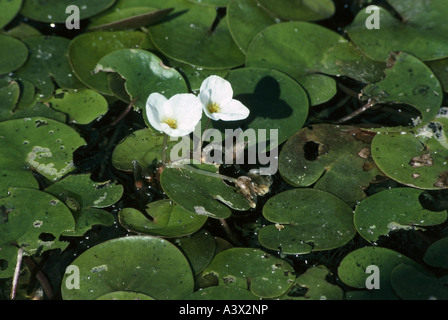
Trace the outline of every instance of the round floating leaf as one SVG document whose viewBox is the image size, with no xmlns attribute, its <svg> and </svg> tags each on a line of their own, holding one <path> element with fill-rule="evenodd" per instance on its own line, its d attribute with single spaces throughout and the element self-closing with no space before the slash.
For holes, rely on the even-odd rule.
<svg viewBox="0 0 448 320">
<path fill-rule="evenodd" d="M 329 283 L 326 279 L 330 271 L 324 266 L 316 266 L 312 267 L 296 278 L 293 285 L 287 294 L 281 298 L 283 299 L 304 300 L 343 300 L 343 290 L 339 286 Z M 302 292 L 306 289 L 305 293 Z"/>
<path fill-rule="evenodd" d="M 215 239 L 212 234 L 205 230 L 201 230 L 187 237 L 183 237 L 175 240 L 174 242 L 182 251 L 189 261 L 192 268 L 194 274 L 197 275 L 201 273 L 209 264 L 212 260 L 215 254 L 216 248 L 216 243 Z"/>
<path fill-rule="evenodd" d="M 163 189 L 169 198 L 188 211 L 214 218 L 224 219 L 229 217 L 232 213 L 231 209 L 242 211 L 248 210 L 251 208 L 249 203 L 244 196 L 237 188 L 230 186 L 223 181 L 221 177 L 217 176 L 212 172 L 191 167 L 190 165 L 177 168 L 165 168 L 162 172 L 160 180 Z"/>
<path fill-rule="evenodd" d="M 448 152 L 447 148 L 439 143 L 437 139 L 433 138 L 422 140 L 423 138 L 408 132 L 399 133 L 377 134 L 372 142 L 372 156 L 375 162 L 383 173 L 394 180 L 406 185 L 427 190 L 445 188 L 447 184 L 446 180 L 448 167 L 446 159 Z"/>
<path fill-rule="evenodd" d="M 95 73 L 93 72 L 99 60 L 107 54 L 119 49 L 128 48 L 145 48 L 146 36 L 143 32 L 135 31 L 116 31 L 114 32 L 100 31 L 82 34 L 71 41 L 69 49 L 69 61 L 75 73 L 84 84 L 93 89 L 105 94 L 112 95 L 110 88 L 109 90 L 107 75 L 106 73 Z"/>
<path fill-rule="evenodd" d="M 28 49 L 26 45 L 21 41 L 15 38 L 8 36 L 0 35 L 0 74 L 6 74 L 18 69 L 25 63 L 28 57 Z M 1 4 L 4 2 L 0 2 L 0 6 Z"/>
<path fill-rule="evenodd" d="M 422 191 L 417 189 L 407 188 L 393 188 L 377 193 L 365 199 L 356 207 L 354 219 L 356 228 L 359 234 L 367 240 L 372 242 L 377 241 L 380 236 L 388 235 L 391 232 L 397 230 L 413 230 L 417 227 L 430 226 L 443 223 L 447 217 L 446 211 L 434 212 L 424 209 L 419 201 Z"/>
<path fill-rule="evenodd" d="M 126 80 L 125 87 L 127 92 L 131 98 L 136 100 L 135 105 L 145 111 L 146 101 L 149 95 L 154 92 L 160 93 L 169 98 L 175 94 L 187 92 L 187 87 L 183 78 L 179 72 L 173 68 L 166 67 L 161 60 L 155 55 L 147 51 L 135 49 L 116 50 L 100 59 L 95 69 L 95 74 L 101 71 L 108 72 L 117 72 Z"/>
<path fill-rule="evenodd" d="M 309 189 L 293 189 L 278 194 L 269 199 L 263 208 L 263 216 L 274 224 L 263 227 L 258 234 L 258 239 L 263 246 L 272 250 L 279 250 L 285 254 L 305 254 L 314 251 L 329 250 L 342 246 L 352 239 L 355 234 L 353 223 L 353 211 L 345 202 L 324 191 Z"/>
<path fill-rule="evenodd" d="M 268 254 L 260 249 L 248 248 L 231 248 L 216 255 L 212 262 L 202 273 L 203 277 L 211 274 L 217 277 L 219 281 L 219 286 L 231 286 L 249 289 L 252 294 L 261 298 L 274 298 L 280 296 L 290 288 L 295 278 L 293 274 L 294 270 L 290 264 L 284 260 Z"/>
<path fill-rule="evenodd" d="M 164 54 L 172 59 L 198 67 L 217 69 L 227 69 L 239 66 L 244 64 L 244 56 L 235 43 L 231 36 L 227 26 L 227 18 L 225 17 L 220 20 L 217 26 L 212 29 L 216 16 L 216 10 L 212 7 L 198 5 L 182 0 L 152 0 L 147 4 L 160 9 L 173 7 L 175 9 L 172 14 L 160 23 L 149 28 L 149 34 L 156 47 Z M 200 50 L 192 50 L 192 48 L 200 48 Z"/>
<path fill-rule="evenodd" d="M 329 75 L 346 76 L 365 82 L 378 81 L 383 75 L 384 64 L 372 61 L 363 56 L 350 42 L 337 33 L 326 28 L 312 23 L 304 22 L 287 22 L 269 26 L 257 34 L 251 43 L 247 51 L 246 66 L 251 67 L 263 67 L 275 69 L 286 73 L 303 85 L 307 91 L 311 83 L 313 88 L 315 79 L 303 81 L 308 75 L 318 73 Z M 332 97 L 311 95 L 318 92 L 308 90 L 312 101 L 320 101 L 324 102 Z M 324 88 L 323 93 L 336 91 L 331 88 Z M 310 41 L 310 39 L 319 39 L 319 41 Z M 327 80 L 324 84 L 331 85 Z M 281 52 L 277 48 L 282 48 Z"/>
<path fill-rule="evenodd" d="M 22 0 L 1 0 L 0 3 L 0 28 L 4 27 L 16 16 L 20 9 L 22 5 Z"/>
<path fill-rule="evenodd" d="M 379 279 L 380 289 L 374 290 L 368 290 L 369 298 L 394 299 L 398 298 L 392 289 L 390 281 L 391 274 L 395 267 L 401 264 L 406 264 L 417 268 L 422 271 L 422 267 L 409 258 L 393 250 L 380 247 L 364 247 L 353 251 L 343 258 L 338 268 L 338 274 L 340 279 L 346 284 L 354 288 L 366 288 L 366 282 L 368 277 L 372 275 L 372 273 L 366 273 L 367 268 L 372 265 L 378 267 L 379 271 Z"/>
<path fill-rule="evenodd" d="M 347 32 L 352 41 L 363 51 L 374 60 L 383 61 L 387 59 L 390 52 L 404 51 L 414 55 L 423 60 L 433 60 L 448 57 L 448 43 L 443 40 L 446 36 L 448 29 L 446 22 L 446 18 L 448 11 L 444 0 L 435 0 L 431 1 L 419 0 L 387 0 L 400 16 L 402 21 L 393 16 L 394 14 L 381 7 L 376 7 L 380 24 L 379 28 L 368 29 L 366 26 L 366 21 L 373 13 L 366 12 L 366 9 L 362 9 L 357 15 L 351 25 L 347 28 Z"/>
<path fill-rule="evenodd" d="M 335 11 L 335 7 L 332 0 L 301 0 L 297 1 L 285 0 L 257 0 L 258 3 L 271 14 L 283 20 L 290 20 L 311 21 L 327 19 L 333 15 Z"/>
<path fill-rule="evenodd" d="M 417 58 L 407 53 L 400 53 L 391 55 L 388 67 L 385 72 L 385 77 L 382 81 L 369 85 L 363 89 L 361 99 L 381 103 L 406 104 L 413 106 L 421 113 L 421 125 L 427 124 L 436 116 L 442 103 L 443 95 L 442 88 L 437 78 L 429 67 Z M 401 128 L 396 128 L 395 131 L 401 131 Z M 383 132 L 387 129 L 379 129 Z"/>
<path fill-rule="evenodd" d="M 275 23 L 274 19 L 268 12 L 258 5 L 257 0 L 230 0 L 227 10 L 229 29 L 233 38 L 241 50 L 242 50 L 245 54 L 250 43 L 256 34 L 268 26 Z M 248 21 L 252 22 L 249 24 L 246 22 Z"/>
<path fill-rule="evenodd" d="M 94 1 L 84 0 L 47 0 L 43 1 L 25 0 L 22 9 L 19 13 L 33 20 L 44 22 L 65 23 L 67 18 L 74 12 L 70 11 L 68 14 L 66 11 L 67 7 L 74 5 L 78 7 L 80 16 L 78 17 L 81 19 L 85 19 L 95 15 L 105 10 L 113 4 L 116 0 L 98 0 Z"/>
<path fill-rule="evenodd" d="M 276 130 L 278 135 L 277 146 L 284 142 L 303 126 L 307 118 L 309 103 L 306 93 L 300 85 L 288 76 L 278 71 L 260 68 L 243 68 L 230 71 L 226 79 L 231 83 L 233 89 L 234 99 L 241 101 L 251 111 L 249 116 L 246 120 L 232 122 L 216 121 L 212 123 L 213 127 L 219 129 L 223 132 L 226 130 L 242 128 L 243 130 L 250 129 L 255 131 L 257 135 L 257 141 L 249 141 L 247 146 L 252 146 L 255 142 L 259 144 L 263 142 L 261 138 L 261 132 L 265 133 L 265 139 L 272 137 L 271 130 Z"/>
<path fill-rule="evenodd" d="M 391 272 L 391 283 L 394 290 L 399 297 L 406 300 L 448 300 L 448 276 L 442 276 L 441 278 L 437 278 L 430 276 L 415 268 L 415 267 L 404 264 L 400 264 Z"/>
<path fill-rule="evenodd" d="M 48 100 L 52 108 L 68 115 L 69 122 L 81 124 L 87 124 L 102 117 L 108 110 L 108 104 L 105 98 L 101 94 L 89 89 L 84 89 L 80 90 L 70 91 L 57 90 L 52 98 Z"/>
<path fill-rule="evenodd" d="M 127 229 L 135 232 L 165 237 L 178 237 L 188 235 L 197 231 L 205 224 L 207 217 L 198 215 L 193 212 L 188 211 L 168 200 L 161 200 L 152 202 L 147 206 L 146 215 L 135 209 L 131 208 L 124 208 L 119 213 L 119 218 L 120 224 Z"/>
<path fill-rule="evenodd" d="M 70 40 L 62 37 L 54 36 L 38 36 L 24 39 L 25 44 L 28 46 L 30 54 L 29 58 L 22 68 L 15 73 L 15 77 L 31 81 L 39 92 L 39 97 L 44 98 L 48 98 L 52 95 L 55 88 L 53 80 L 57 83 L 59 87 L 66 89 L 79 89 L 83 87 L 73 72 L 68 62 L 67 56 L 67 52 Z"/>
<path fill-rule="evenodd" d="M 279 172 L 286 181 L 294 186 L 305 187 L 315 184 L 314 188 L 330 192 L 350 204 L 365 198 L 365 189 L 380 173 L 370 157 L 370 142 L 372 138 L 371 134 L 356 127 L 325 124 L 317 124 L 308 128 L 304 128 L 291 138 L 287 142 L 283 147 L 279 157 Z"/>
<path fill-rule="evenodd" d="M 448 269 L 448 256 L 445 254 L 448 250 L 448 238 L 443 238 L 433 243 L 427 248 L 425 253 L 423 257 L 424 262 L 429 265 L 440 268 Z"/>
<path fill-rule="evenodd" d="M 221 286 L 214 286 L 205 288 L 194 292 L 186 297 L 185 300 L 259 300 L 260 298 L 251 293 L 249 290 L 240 287 L 220 285 Z"/>
<path fill-rule="evenodd" d="M 112 160 L 113 164 L 117 169 L 127 171 L 132 171 L 134 168 L 133 162 L 136 161 L 142 168 L 149 169 L 156 169 L 155 168 L 161 159 L 162 148 L 164 135 L 159 133 L 155 133 L 148 129 L 142 129 L 134 132 L 122 140 L 116 147 L 112 155 Z M 168 148 L 166 152 L 168 160 L 172 145 L 179 143 L 176 141 L 174 142 L 168 142 Z"/>
<path fill-rule="evenodd" d="M 49 119 L 41 117 L 30 118 L 11 120 L 0 122 L 0 150 L 7 150 L 0 157 L 0 174 L 2 177 L 2 189 L 0 194 L 5 194 L 7 186 L 22 186 L 21 181 L 22 177 L 26 180 L 31 179 L 32 175 L 30 168 L 34 170 L 52 181 L 57 180 L 74 169 L 73 158 L 73 153 L 76 149 L 85 144 L 85 142 L 74 129 L 62 123 Z M 24 178 L 27 176 L 31 178 Z"/>
<path fill-rule="evenodd" d="M 69 209 L 61 202 L 51 195 L 41 191 L 25 188 L 10 188 L 8 197 L 0 198 L 1 221 L 0 226 L 0 260 L 9 258 L 3 256 L 3 248 L 11 246 L 15 244 L 24 248 L 26 254 L 34 254 L 38 251 L 40 252 L 55 249 L 66 249 L 68 242 L 59 241 L 59 236 L 63 233 L 73 231 L 75 224 L 74 219 Z M 13 275 L 15 264 L 9 261 L 7 270 L 0 271 L 0 277 L 9 277 Z M 15 245 L 15 256 L 18 249 Z"/>
<path fill-rule="evenodd" d="M 96 299 L 108 293 L 119 291 L 128 291 L 147 295 L 159 300 L 172 300 L 181 299 L 192 292 L 194 285 L 193 276 L 187 260 L 176 247 L 167 241 L 156 237 L 146 236 L 131 236 L 118 238 L 107 241 L 88 249 L 71 263 L 79 268 L 81 289 L 73 290 L 67 289 L 66 282 L 70 275 L 66 274 L 62 282 L 62 296 L 64 300 L 89 300 Z"/>
<path fill-rule="evenodd" d="M 94 19 L 92 23 L 89 25 L 89 29 L 99 30 L 97 29 L 106 30 L 114 30 L 133 29 L 141 27 L 145 27 L 156 23 L 162 19 L 174 9 L 170 8 L 162 10 L 158 10 L 148 7 L 129 7 L 131 8 L 126 8 L 106 14 Z"/>
<path fill-rule="evenodd" d="M 96 300 L 153 300 L 155 299 L 145 294 L 133 292 L 125 291 L 115 291 L 117 292 L 112 292 L 104 294 L 104 295 L 97 298 Z"/>
</svg>

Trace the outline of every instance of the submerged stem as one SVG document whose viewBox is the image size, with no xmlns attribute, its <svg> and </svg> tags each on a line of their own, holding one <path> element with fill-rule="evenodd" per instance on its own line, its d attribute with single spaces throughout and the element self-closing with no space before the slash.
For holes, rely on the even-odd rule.
<svg viewBox="0 0 448 320">
<path fill-rule="evenodd" d="M 350 114 L 340 119 L 335 123 L 340 124 L 341 124 L 346 122 L 354 118 L 367 110 L 371 107 L 375 105 L 377 101 L 374 99 L 369 99 L 366 105 L 356 110 Z"/>
<path fill-rule="evenodd" d="M 168 135 L 166 134 L 164 134 L 162 146 L 162 153 L 161 157 L 162 165 L 165 165 L 166 163 L 166 154 L 168 139 Z"/>
</svg>

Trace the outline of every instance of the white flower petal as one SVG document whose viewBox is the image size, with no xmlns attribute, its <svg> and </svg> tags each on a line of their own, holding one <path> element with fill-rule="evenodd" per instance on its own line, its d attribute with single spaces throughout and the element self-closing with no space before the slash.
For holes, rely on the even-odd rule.
<svg viewBox="0 0 448 320">
<path fill-rule="evenodd" d="M 159 113 L 165 108 L 163 108 L 166 102 L 167 102 L 167 98 L 162 95 L 158 93 L 152 93 L 148 98 L 146 104 L 146 112 L 147 118 L 149 122 L 154 128 L 155 129 L 159 131 L 163 131 L 161 126 L 160 125 L 160 118 L 161 114 Z"/>
<path fill-rule="evenodd" d="M 234 121 L 246 119 L 249 115 L 250 114 L 250 110 L 239 101 L 234 99 L 233 99 L 228 103 L 226 104 L 221 106 L 221 108 L 220 112 L 219 112 L 212 114 L 220 120 L 227 121 Z"/>
<path fill-rule="evenodd" d="M 167 109 L 171 110 L 172 114 L 171 116 L 176 122 L 176 128 L 170 128 L 170 130 L 164 131 L 169 135 L 175 137 L 184 136 L 194 131 L 197 124 L 200 120 L 202 116 L 202 105 L 199 99 L 195 95 L 191 94 L 177 94 L 168 100 L 165 106 Z M 166 132 L 169 131 L 170 133 Z"/>
<path fill-rule="evenodd" d="M 226 80 L 216 75 L 212 75 L 205 79 L 202 83 L 200 89 L 199 98 L 204 106 L 204 111 L 210 103 L 216 103 L 220 105 L 227 104 L 232 100 L 233 96 L 233 91 L 230 83 Z"/>
</svg>

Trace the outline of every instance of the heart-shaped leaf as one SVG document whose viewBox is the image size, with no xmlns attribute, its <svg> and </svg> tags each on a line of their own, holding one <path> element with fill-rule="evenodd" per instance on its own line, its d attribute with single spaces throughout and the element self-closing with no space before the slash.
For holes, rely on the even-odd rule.
<svg viewBox="0 0 448 320">
<path fill-rule="evenodd" d="M 15 38 L 8 36 L 0 35 L 0 74 L 6 74 L 16 70 L 20 68 L 26 61 L 28 57 L 28 49 L 26 45 L 21 41 Z"/>
<path fill-rule="evenodd" d="M 89 300 L 96 299 L 108 293 L 119 291 L 128 291 L 148 295 L 158 300 L 172 300 L 181 299 L 192 292 L 194 284 L 191 270 L 187 260 L 181 252 L 172 244 L 160 238 L 149 236 L 130 236 L 106 241 L 87 250 L 72 262 L 72 265 L 79 268 L 79 281 L 82 285 L 76 290 L 71 290 L 66 285 L 70 274 L 66 274 L 61 285 L 62 299 L 67 300 Z"/>
<path fill-rule="evenodd" d="M 373 195 L 365 199 L 356 207 L 354 219 L 356 228 L 359 234 L 367 240 L 372 242 L 377 241 L 380 236 L 387 235 L 391 232 L 397 230 L 411 230 L 422 227 L 440 224 L 446 221 L 447 216 L 446 211 L 434 212 L 424 209 L 419 201 L 422 191 L 417 189 L 407 188 L 396 188 L 383 191 Z"/>
<path fill-rule="evenodd" d="M 314 188 L 330 192 L 348 203 L 353 204 L 365 197 L 365 190 L 380 172 L 370 157 L 370 143 L 373 137 L 370 133 L 353 126 L 339 126 L 327 124 L 318 124 L 307 128 L 303 128 L 284 145 L 279 157 L 279 171 L 282 177 L 290 184 L 300 187 L 306 187 L 314 184 Z"/>
<path fill-rule="evenodd" d="M 352 239 L 355 234 L 353 222 L 353 211 L 345 202 L 326 192 L 310 189 L 292 189 L 278 194 L 269 199 L 263 208 L 263 216 L 268 220 L 274 223 L 263 227 L 258 234 L 258 239 L 263 246 L 272 250 L 278 250 L 285 254 L 305 254 L 314 251 L 328 250 L 336 248 L 345 244 Z"/>
<path fill-rule="evenodd" d="M 292 266 L 286 261 L 269 254 L 260 249 L 248 248 L 231 248 L 218 253 L 209 266 L 203 271 L 202 276 L 204 277 L 211 274 L 217 277 L 219 282 L 219 286 L 231 286 L 243 288 L 248 288 L 252 294 L 261 298 L 272 298 L 280 296 L 290 288 L 294 279 L 293 270 Z"/>
</svg>

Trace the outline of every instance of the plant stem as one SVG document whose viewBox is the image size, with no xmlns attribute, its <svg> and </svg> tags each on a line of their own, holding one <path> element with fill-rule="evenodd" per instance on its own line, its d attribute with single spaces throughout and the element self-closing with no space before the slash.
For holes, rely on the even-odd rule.
<svg viewBox="0 0 448 320">
<path fill-rule="evenodd" d="M 164 134 L 162 146 L 162 153 L 161 157 L 162 165 L 164 166 L 166 163 L 166 154 L 168 139 L 168 135 L 166 134 Z"/>
<path fill-rule="evenodd" d="M 376 100 L 374 99 L 369 99 L 366 105 L 356 110 L 350 114 L 340 119 L 335 123 L 340 124 L 341 124 L 346 122 L 356 117 L 367 110 L 368 109 L 376 104 Z"/>
<path fill-rule="evenodd" d="M 23 256 L 23 248 L 21 247 L 19 247 L 17 257 L 17 261 L 13 278 L 12 286 L 10 295 L 10 299 L 13 300 L 15 299 L 16 295 L 17 288 L 18 284 L 18 280 L 20 272 L 21 265 Z"/>
</svg>

